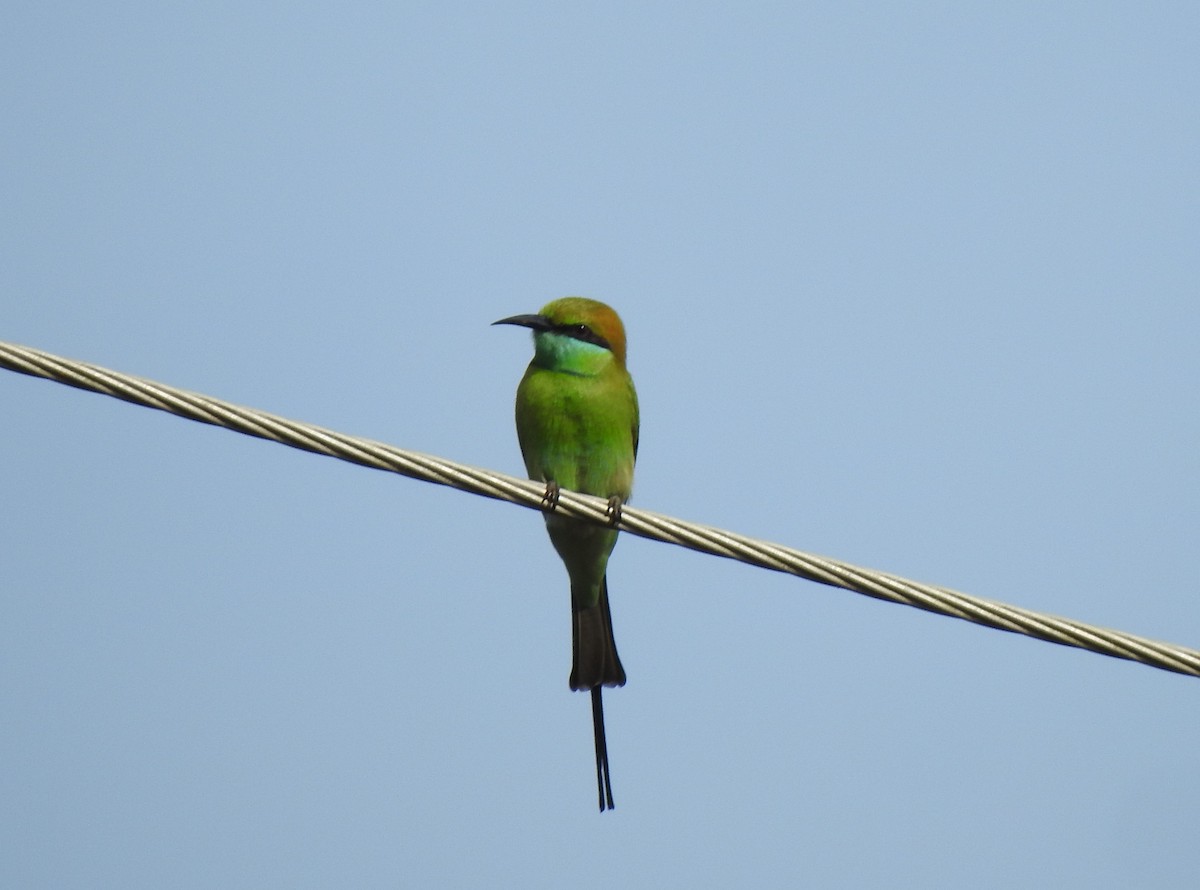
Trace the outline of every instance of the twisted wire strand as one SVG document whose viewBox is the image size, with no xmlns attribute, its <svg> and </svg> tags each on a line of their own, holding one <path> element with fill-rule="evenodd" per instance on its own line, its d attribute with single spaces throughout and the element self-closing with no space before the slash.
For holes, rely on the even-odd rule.
<svg viewBox="0 0 1200 890">
<path fill-rule="evenodd" d="M 623 507 L 616 525 L 621 531 L 777 571 L 884 600 L 1063 645 L 1071 646 L 1187 675 L 1200 676 L 1200 651 L 1041 613 L 892 575 L 641 509 Z M 333 431 L 28 347 L 0 342 L 0 367 L 76 387 L 289 446 L 540 510 L 544 508 L 545 485 Z M 606 499 L 562 490 L 557 509 L 565 515 L 597 524 L 612 523 Z"/>
</svg>

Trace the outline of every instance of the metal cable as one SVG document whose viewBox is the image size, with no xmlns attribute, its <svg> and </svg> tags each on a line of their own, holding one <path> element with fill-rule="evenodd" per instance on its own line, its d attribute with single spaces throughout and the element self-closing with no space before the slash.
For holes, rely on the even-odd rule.
<svg viewBox="0 0 1200 890">
<path fill-rule="evenodd" d="M 623 531 L 800 577 L 882 599 L 1067 646 L 1072 646 L 1178 673 L 1200 676 L 1200 651 L 1040 613 L 895 576 L 640 509 L 624 507 L 617 526 Z M 0 367 L 51 380 L 311 452 L 542 510 L 545 485 L 317 427 L 24 346 L 0 342 Z M 562 490 L 557 509 L 566 515 L 594 523 L 610 523 L 606 499 Z"/>
</svg>

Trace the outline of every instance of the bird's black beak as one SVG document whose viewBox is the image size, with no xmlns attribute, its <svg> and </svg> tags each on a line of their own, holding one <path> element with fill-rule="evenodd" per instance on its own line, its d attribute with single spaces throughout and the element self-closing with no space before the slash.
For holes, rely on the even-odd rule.
<svg viewBox="0 0 1200 890">
<path fill-rule="evenodd" d="M 552 326 L 551 320 L 543 316 L 534 314 L 526 314 L 513 316 L 496 321 L 491 324 L 496 325 L 507 324 L 527 327 L 537 331 L 549 330 Z"/>
</svg>

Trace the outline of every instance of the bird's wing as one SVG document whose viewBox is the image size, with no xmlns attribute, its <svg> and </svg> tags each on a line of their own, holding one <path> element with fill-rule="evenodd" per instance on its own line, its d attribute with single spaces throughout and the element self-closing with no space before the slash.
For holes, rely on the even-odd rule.
<svg viewBox="0 0 1200 890">
<path fill-rule="evenodd" d="M 639 410 L 636 392 L 630 378 L 629 385 L 629 389 L 632 406 L 632 420 L 631 433 L 634 457 L 636 458 L 638 449 L 640 420 Z"/>
</svg>

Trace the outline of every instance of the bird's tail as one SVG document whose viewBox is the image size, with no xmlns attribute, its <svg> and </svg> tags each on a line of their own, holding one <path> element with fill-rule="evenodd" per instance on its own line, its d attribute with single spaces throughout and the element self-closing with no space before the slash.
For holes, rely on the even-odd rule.
<svg viewBox="0 0 1200 890">
<path fill-rule="evenodd" d="M 613 799 L 605 735 L 602 698 L 602 687 L 596 686 L 591 689 L 598 789 L 600 811 L 615 808 Z"/>
<path fill-rule="evenodd" d="M 591 689 L 596 764 L 600 811 L 614 808 L 607 751 L 602 698 L 602 686 L 624 686 L 626 677 L 615 646 L 605 577 L 601 584 L 600 594 L 596 605 L 583 609 L 573 609 L 573 663 L 569 686 L 574 690 Z"/>
<path fill-rule="evenodd" d="M 569 682 L 571 690 L 582 690 L 605 686 L 623 686 L 627 680 L 616 649 L 605 577 L 601 582 L 599 597 L 595 605 L 581 609 L 573 608 L 573 663 Z"/>
</svg>

